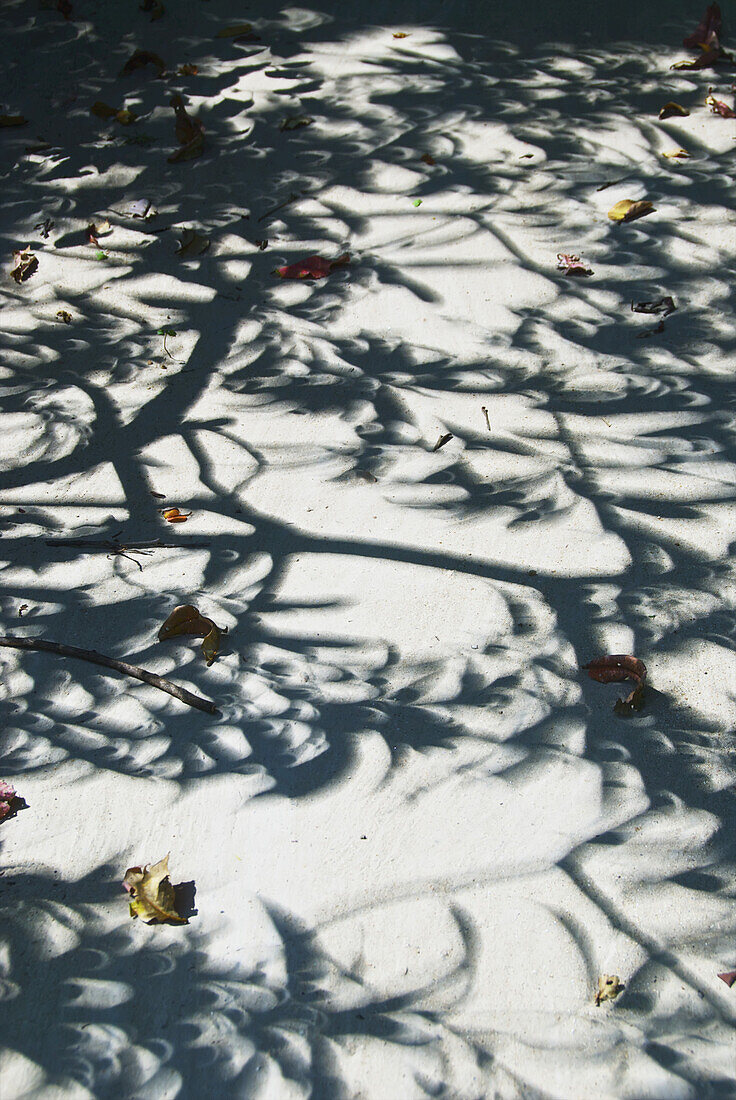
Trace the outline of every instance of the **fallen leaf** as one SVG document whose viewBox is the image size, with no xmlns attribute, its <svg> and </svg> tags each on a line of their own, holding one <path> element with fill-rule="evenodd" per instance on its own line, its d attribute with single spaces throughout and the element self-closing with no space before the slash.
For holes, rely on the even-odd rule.
<svg viewBox="0 0 736 1100">
<path fill-rule="evenodd" d="M 17 284 L 21 284 L 31 277 L 38 270 L 38 259 L 26 246 L 26 249 L 13 252 L 14 260 L 16 265 L 10 274 Z"/>
<path fill-rule="evenodd" d="M 165 9 L 161 0 L 144 0 L 140 5 L 140 10 L 146 12 L 151 12 L 151 22 L 155 21 L 162 17 L 165 13 Z"/>
<path fill-rule="evenodd" d="M 416 207 L 422 205 L 422 200 L 417 198 L 413 202 L 413 206 Z"/>
<path fill-rule="evenodd" d="M 644 339 L 663 333 L 665 329 L 664 319 L 660 321 L 653 329 L 649 329 L 637 334 L 637 338 Z"/>
<path fill-rule="evenodd" d="M 249 36 L 253 34 L 253 30 L 252 23 L 246 23 L 231 25 L 221 29 L 216 36 L 218 38 L 237 38 L 245 36 Z"/>
<path fill-rule="evenodd" d="M 195 256 L 200 255 L 209 249 L 210 245 L 210 239 L 202 235 L 191 229 L 185 229 L 182 233 L 180 241 L 180 246 L 175 250 L 176 254 L 186 256 Z"/>
<path fill-rule="evenodd" d="M 567 276 L 580 277 L 592 276 L 593 270 L 585 266 L 578 255 L 574 254 L 558 253 L 557 258 L 558 264 L 556 268 Z"/>
<path fill-rule="evenodd" d="M 86 230 L 88 242 L 99 247 L 98 237 L 108 235 L 112 230 L 111 224 L 106 218 L 98 223 L 89 223 Z"/>
<path fill-rule="evenodd" d="M 34 230 L 40 229 L 42 237 L 46 239 L 49 237 L 51 229 L 55 227 L 55 222 L 47 217 L 44 221 L 38 223 L 34 226 Z"/>
<path fill-rule="evenodd" d="M 191 516 L 192 512 L 186 513 L 181 512 L 177 507 L 173 507 L 164 511 L 163 514 L 165 519 L 171 523 L 177 523 L 184 522 Z M 176 335 L 172 330 L 158 330 L 163 331 L 165 335 Z"/>
<path fill-rule="evenodd" d="M 199 71 L 197 65 L 190 63 L 180 65 L 177 71 L 177 75 L 185 76 L 196 75 Z"/>
<path fill-rule="evenodd" d="M 117 109 L 101 101 L 96 101 L 90 109 L 91 113 L 100 118 L 105 120 L 109 120 L 113 118 L 122 125 L 129 125 L 136 121 L 138 115 L 130 109 L 123 108 Z"/>
<path fill-rule="evenodd" d="M 281 122 L 279 128 L 282 131 L 288 131 L 311 125 L 314 121 L 313 117 L 302 115 L 284 117 Z"/>
<path fill-rule="evenodd" d="M 608 212 L 608 218 L 615 222 L 630 222 L 646 215 L 654 211 L 653 203 L 645 200 L 637 201 L 625 199 L 616 203 Z"/>
<path fill-rule="evenodd" d="M 151 490 L 149 494 L 155 498 L 161 499 L 165 499 L 166 494 Z"/>
<path fill-rule="evenodd" d="M 163 923 L 186 924 L 187 920 L 179 916 L 175 908 L 175 895 L 174 888 L 170 880 L 168 864 L 169 854 L 156 864 L 130 868 L 126 871 L 122 885 L 130 895 L 129 909 L 131 917 L 140 918 L 147 923 Z"/>
<path fill-rule="evenodd" d="M 690 155 L 684 148 L 679 148 L 674 150 L 663 151 L 662 155 L 666 158 L 671 159 L 686 159 L 690 157 Z"/>
<path fill-rule="evenodd" d="M 95 253 L 95 257 L 99 262 L 108 258 L 108 254 L 104 251 L 100 249 Z"/>
<path fill-rule="evenodd" d="M 709 93 L 705 100 L 706 105 L 710 107 L 712 113 L 718 114 L 722 117 L 727 118 L 736 118 L 736 112 L 723 101 L 718 99 L 712 95 L 712 89 L 709 89 Z"/>
<path fill-rule="evenodd" d="M 720 32 L 722 22 L 721 11 L 717 2 L 709 5 L 695 31 L 683 39 L 683 45 L 687 47 L 704 46 L 708 45 Z"/>
<path fill-rule="evenodd" d="M 435 160 L 430 154 L 426 153 L 419 159 L 424 163 L 430 166 L 437 165 Z"/>
<path fill-rule="evenodd" d="M 410 34 L 406 32 L 396 32 L 391 36 L 395 39 L 403 39 L 410 36 Z"/>
<path fill-rule="evenodd" d="M 1 821 L 13 816 L 19 809 L 25 806 L 24 800 L 18 797 L 14 787 L 5 781 L 0 780 L 0 821 Z"/>
<path fill-rule="evenodd" d="M 166 70 L 166 65 L 162 58 L 157 54 L 146 50 L 136 49 L 120 71 L 118 76 L 123 77 L 131 74 L 137 70 L 142 68 L 149 64 L 154 65 L 158 71 L 158 78 L 162 77 Z"/>
<path fill-rule="evenodd" d="M 56 314 L 56 319 L 66 324 L 70 324 L 73 319 L 71 314 L 67 311 L 63 310 L 59 310 Z"/>
<path fill-rule="evenodd" d="M 615 999 L 624 989 L 617 975 L 604 975 L 599 978 L 598 985 L 598 990 L 595 997 L 595 1003 L 598 1007 L 602 1002 Z"/>
<path fill-rule="evenodd" d="M 204 143 L 204 128 L 199 119 L 193 118 L 187 114 L 182 96 L 177 94 L 170 99 L 170 104 L 175 112 L 175 134 L 182 148 L 168 158 L 169 163 L 173 163 L 195 158 L 202 154 Z"/>
<path fill-rule="evenodd" d="M 23 115 L 10 115 L 2 114 L 0 117 L 0 127 L 8 128 L 9 127 L 16 127 L 26 125 L 28 121 Z"/>
<path fill-rule="evenodd" d="M 156 212 L 153 208 L 149 200 L 143 199 L 138 200 L 134 200 L 122 208 L 119 212 L 124 216 L 145 219 L 155 216 Z"/>
<path fill-rule="evenodd" d="M 25 611 L 27 611 L 29 605 L 26 603 L 22 603 L 18 609 L 18 617 L 22 617 Z"/>
<path fill-rule="evenodd" d="M 440 449 L 450 441 L 453 437 L 452 433 L 445 433 L 440 436 L 432 449 L 434 453 Z"/>
<path fill-rule="evenodd" d="M 158 637 L 160 641 L 183 634 L 191 634 L 203 636 L 202 651 L 208 666 L 212 664 L 219 651 L 220 638 L 222 631 L 215 625 L 214 621 L 201 615 L 194 605 L 181 605 L 176 607 L 159 630 Z"/>
<path fill-rule="evenodd" d="M 716 976 L 720 979 L 730 988 L 736 983 L 736 970 L 733 971 L 720 973 Z"/>
<path fill-rule="evenodd" d="M 631 303 L 631 311 L 634 312 L 648 314 L 663 314 L 665 317 L 676 311 L 677 307 L 672 296 L 667 295 L 652 301 L 645 302 Z"/>
<path fill-rule="evenodd" d="M 619 682 L 631 679 L 638 684 L 626 698 L 617 700 L 613 710 L 620 715 L 626 715 L 643 707 L 644 692 L 647 675 L 646 665 L 640 660 L 630 655 L 608 655 L 597 658 L 581 667 L 588 672 L 591 679 L 604 683 Z"/>
<path fill-rule="evenodd" d="M 674 101 L 669 101 L 659 110 L 659 119 L 662 120 L 675 116 L 687 117 L 691 112 Z"/>
<path fill-rule="evenodd" d="M 277 268 L 276 272 L 282 279 L 320 279 L 326 277 L 335 267 L 349 264 L 350 258 L 349 253 L 344 253 L 332 262 L 317 255 L 313 255 L 294 263 Z"/>
<path fill-rule="evenodd" d="M 254 242 L 257 246 L 260 251 L 262 251 L 266 249 L 268 245 L 268 239 L 256 239 Z"/>
</svg>

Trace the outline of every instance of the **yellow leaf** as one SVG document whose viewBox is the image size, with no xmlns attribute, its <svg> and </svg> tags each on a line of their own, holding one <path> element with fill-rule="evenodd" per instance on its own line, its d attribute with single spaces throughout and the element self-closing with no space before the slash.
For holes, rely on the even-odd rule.
<svg viewBox="0 0 736 1100">
<path fill-rule="evenodd" d="M 217 38 L 233 38 L 245 35 L 251 34 L 253 29 L 251 24 L 246 22 L 242 24 L 229 26 L 222 29 L 216 35 Z"/>
<path fill-rule="evenodd" d="M 663 152 L 662 154 L 665 158 L 672 159 L 684 159 L 689 158 L 690 154 L 683 148 L 679 148 L 677 149 Z"/>
<path fill-rule="evenodd" d="M 122 125 L 129 125 L 135 121 L 138 116 L 132 110 L 126 109 L 118 109 L 115 113 L 116 120 Z"/>
<path fill-rule="evenodd" d="M 188 634 L 203 636 L 202 651 L 208 666 L 212 664 L 219 652 L 221 631 L 212 620 L 201 615 L 197 608 L 192 605 L 181 605 L 176 607 L 159 630 L 158 637 L 160 641 L 179 635 Z"/>
<path fill-rule="evenodd" d="M 598 989 L 595 999 L 595 1004 L 600 1005 L 603 1001 L 615 999 L 624 989 L 617 975 L 604 975 L 599 978 Z"/>
<path fill-rule="evenodd" d="M 627 199 L 623 199 L 616 203 L 608 212 L 608 218 L 615 222 L 628 222 L 647 215 L 655 209 L 652 203 L 645 200 L 635 201 Z"/>
<path fill-rule="evenodd" d="M 169 853 L 157 863 L 143 867 L 134 867 L 127 870 L 122 884 L 130 895 L 129 907 L 131 918 L 139 917 L 147 923 L 157 922 L 161 923 L 188 924 L 187 920 L 179 916 L 175 907 L 175 895 L 174 888 L 170 880 L 168 867 Z"/>
<path fill-rule="evenodd" d="M 669 101 L 660 109 L 659 118 L 662 120 L 675 116 L 688 117 L 690 112 L 679 104 L 673 101 Z"/>
</svg>

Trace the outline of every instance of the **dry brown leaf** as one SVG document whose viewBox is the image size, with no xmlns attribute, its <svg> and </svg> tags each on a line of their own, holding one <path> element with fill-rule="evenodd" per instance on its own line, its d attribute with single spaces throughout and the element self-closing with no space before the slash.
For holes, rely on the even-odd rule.
<svg viewBox="0 0 736 1100">
<path fill-rule="evenodd" d="M 175 250 L 176 254 L 189 257 L 200 255 L 209 249 L 210 245 L 210 239 L 198 233 L 191 229 L 184 229 L 181 235 L 180 246 Z"/>
<path fill-rule="evenodd" d="M 171 523 L 176 523 L 185 522 L 193 512 L 185 513 L 181 512 L 176 506 L 163 511 L 164 518 Z"/>
<path fill-rule="evenodd" d="M 432 447 L 433 452 L 437 451 L 447 444 L 453 437 L 452 433 L 446 433 L 440 435 L 438 439 L 433 448 Z"/>
<path fill-rule="evenodd" d="M 187 920 L 179 916 L 175 907 L 175 890 L 170 880 L 168 867 L 169 853 L 157 863 L 140 867 L 133 867 L 128 869 L 123 880 L 123 887 L 130 895 L 129 908 L 131 917 L 135 918 L 139 917 L 147 923 L 161 923 L 188 924 Z"/>
<path fill-rule="evenodd" d="M 598 1007 L 602 1002 L 615 999 L 624 989 L 617 975 L 604 975 L 599 978 L 598 985 L 598 990 L 595 997 L 595 1003 Z"/>
<path fill-rule="evenodd" d="M 608 218 L 615 222 L 630 222 L 653 212 L 655 208 L 651 202 L 644 200 L 636 201 L 628 199 L 623 199 L 616 203 L 608 212 Z"/>
<path fill-rule="evenodd" d="M 680 148 L 673 150 L 663 151 L 662 156 L 669 159 L 686 159 L 690 157 L 690 155 L 684 148 Z"/>
<path fill-rule="evenodd" d="M 673 101 L 669 101 L 659 110 L 659 119 L 662 120 L 675 116 L 686 117 L 691 113 L 685 108 L 679 104 Z"/>
<path fill-rule="evenodd" d="M 120 71 L 119 76 L 123 77 L 131 74 L 135 71 L 149 64 L 153 64 L 158 71 L 158 78 L 162 77 L 166 70 L 166 65 L 162 58 L 157 54 L 147 50 L 136 49 Z"/>
<path fill-rule="evenodd" d="M 23 283 L 33 275 L 38 269 L 38 258 L 31 252 L 27 246 L 25 250 L 18 250 L 13 253 L 14 261 L 16 265 L 10 273 L 13 279 L 19 284 Z"/>
<path fill-rule="evenodd" d="M 70 324 L 73 319 L 71 313 L 65 310 L 59 310 L 56 314 L 56 319 L 66 324 Z"/>
<path fill-rule="evenodd" d="M 253 30 L 252 24 L 247 22 L 241 24 L 233 25 L 222 28 L 216 35 L 217 38 L 235 38 L 252 34 Z"/>
<path fill-rule="evenodd" d="M 25 125 L 28 121 L 23 115 L 10 115 L 2 114 L 0 117 L 0 127 L 6 128 L 9 127 L 16 127 Z"/>
<path fill-rule="evenodd" d="M 279 129 L 282 131 L 288 131 L 313 124 L 314 120 L 312 117 L 303 115 L 297 115 L 293 116 L 288 116 L 282 119 Z"/>
<path fill-rule="evenodd" d="M 199 119 L 193 118 L 187 114 L 182 96 L 177 94 L 171 98 L 170 103 L 175 112 L 175 132 L 181 148 L 167 159 L 170 163 L 174 163 L 198 157 L 202 153 L 204 144 L 204 128 Z"/>
<path fill-rule="evenodd" d="M 642 708 L 647 674 L 646 664 L 632 655 L 613 654 L 600 657 L 582 666 L 593 680 L 604 683 L 621 682 L 629 679 L 634 680 L 637 685 L 626 698 L 617 700 L 613 710 L 619 715 L 627 715 Z"/>
<path fill-rule="evenodd" d="M 410 36 L 408 32 L 396 32 L 391 36 L 395 39 L 402 39 L 406 38 Z"/>
<path fill-rule="evenodd" d="M 219 651 L 221 631 L 212 620 L 201 615 L 194 605 L 181 605 L 176 607 L 159 630 L 158 637 L 160 641 L 179 635 L 188 634 L 203 636 L 202 651 L 208 665 L 212 664 Z"/>
<path fill-rule="evenodd" d="M 199 71 L 197 65 L 190 63 L 184 63 L 177 69 L 177 75 L 185 76 L 196 75 Z"/>
<path fill-rule="evenodd" d="M 721 980 L 731 989 L 736 982 L 736 969 L 735 971 L 718 973 L 717 977 Z"/>
</svg>

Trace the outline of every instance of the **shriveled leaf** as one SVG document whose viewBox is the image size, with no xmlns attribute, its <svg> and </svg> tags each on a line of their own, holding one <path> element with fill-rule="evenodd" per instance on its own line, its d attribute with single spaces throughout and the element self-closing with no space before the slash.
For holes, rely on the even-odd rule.
<svg viewBox="0 0 736 1100">
<path fill-rule="evenodd" d="M 282 119 L 279 129 L 282 131 L 288 131 L 311 125 L 314 121 L 313 117 L 302 115 L 296 115 L 292 116 L 288 116 Z"/>
<path fill-rule="evenodd" d="M 166 70 L 166 66 L 163 60 L 158 54 L 146 50 L 136 49 L 120 71 L 119 76 L 122 77 L 127 76 L 151 63 L 158 70 L 157 74 L 159 77 L 163 76 Z"/>
<path fill-rule="evenodd" d="M 106 219 L 96 223 L 89 223 L 86 229 L 88 242 L 99 247 L 99 243 L 98 238 L 109 234 L 112 230 L 111 223 Z"/>
<path fill-rule="evenodd" d="M 722 22 L 721 10 L 718 3 L 713 3 L 708 6 L 695 31 L 683 39 L 683 45 L 688 47 L 700 46 L 701 48 L 711 43 L 720 33 Z"/>
<path fill-rule="evenodd" d="M 59 310 L 56 314 L 56 319 L 61 322 L 66 324 L 70 324 L 73 319 L 71 313 L 65 310 Z"/>
<path fill-rule="evenodd" d="M 165 519 L 171 523 L 179 523 L 184 522 L 191 516 L 192 512 L 184 513 L 180 511 L 176 506 L 165 510 L 163 513 Z M 174 330 L 166 330 L 163 335 L 175 335 Z"/>
<path fill-rule="evenodd" d="M 425 153 L 420 158 L 422 162 L 430 166 L 434 166 L 436 163 L 435 159 L 429 154 Z"/>
<path fill-rule="evenodd" d="M 677 310 L 677 307 L 672 296 L 667 295 L 652 301 L 631 303 L 631 308 L 632 312 L 648 314 L 661 314 L 665 317 Z"/>
<path fill-rule="evenodd" d="M 396 32 L 391 36 L 395 39 L 403 39 L 411 35 L 407 32 Z"/>
<path fill-rule="evenodd" d="M 717 977 L 721 980 L 730 988 L 736 983 L 736 970 L 729 972 L 718 973 Z"/>
<path fill-rule="evenodd" d="M 447 444 L 453 437 L 452 433 L 447 433 L 440 435 L 437 441 L 433 448 L 433 452 L 437 451 Z"/>
<path fill-rule="evenodd" d="M 192 605 L 181 605 L 176 607 L 159 630 L 158 638 L 162 641 L 175 636 L 187 634 L 203 636 L 202 651 L 208 665 L 214 661 L 219 651 L 221 631 L 211 619 L 201 615 L 197 608 Z"/>
<path fill-rule="evenodd" d="M 736 118 L 736 111 L 730 107 L 723 101 L 718 99 L 712 95 L 712 90 L 710 89 L 705 101 L 706 105 L 710 107 L 711 112 L 719 115 L 725 118 Z"/>
<path fill-rule="evenodd" d="M 556 268 L 567 276 L 578 277 L 585 277 L 593 275 L 592 269 L 586 267 L 577 254 L 558 253 L 557 258 L 558 264 Z"/>
<path fill-rule="evenodd" d="M 347 252 L 333 260 L 327 260 L 317 255 L 313 255 L 294 263 L 277 268 L 276 273 L 283 279 L 320 279 L 326 277 L 336 267 L 345 265 L 350 262 L 350 256 Z"/>
<path fill-rule="evenodd" d="M 673 101 L 669 101 L 659 110 L 659 119 L 662 120 L 672 117 L 678 116 L 685 117 L 689 116 L 690 112 L 685 108 L 679 104 Z"/>
<path fill-rule="evenodd" d="M 15 265 L 10 274 L 17 284 L 21 284 L 31 277 L 38 270 L 38 259 L 27 247 L 26 249 L 15 251 L 13 254 Z"/>
<path fill-rule="evenodd" d="M 14 115 L 0 114 L 0 127 L 5 128 L 22 126 L 27 124 L 28 120 L 22 115 Z"/>
<path fill-rule="evenodd" d="M 662 156 L 669 159 L 688 159 L 690 156 L 689 152 L 682 148 L 678 148 L 673 150 L 663 151 Z"/>
<path fill-rule="evenodd" d="M 12 785 L 4 781 L 0 780 L 0 822 L 10 817 L 14 816 L 18 809 L 23 808 L 25 804 L 23 799 L 19 798 L 15 789 Z"/>
<path fill-rule="evenodd" d="M 635 201 L 627 199 L 623 199 L 616 203 L 608 212 L 608 218 L 615 222 L 629 222 L 645 216 L 654 211 L 653 203 L 645 200 Z"/>
<path fill-rule="evenodd" d="M 197 75 L 199 70 L 197 65 L 190 63 L 184 63 L 177 70 L 177 75 L 186 76 Z"/>
<path fill-rule="evenodd" d="M 179 248 L 176 249 L 176 254 L 184 256 L 195 256 L 200 255 L 209 249 L 210 245 L 210 239 L 198 233 L 191 229 L 185 229 L 182 233 Z"/>
<path fill-rule="evenodd" d="M 253 28 L 251 23 L 246 22 L 241 24 L 231 25 L 221 29 L 216 36 L 218 38 L 236 38 L 244 36 L 250 36 L 253 32 Z"/>
<path fill-rule="evenodd" d="M 604 683 L 621 682 L 629 679 L 634 680 L 637 685 L 626 698 L 617 700 L 613 710 L 620 716 L 627 715 L 634 711 L 640 710 L 643 705 L 647 671 L 645 664 L 634 656 L 615 654 L 600 657 L 582 666 L 593 680 Z"/>
<path fill-rule="evenodd" d="M 598 990 L 595 997 L 595 1003 L 597 1006 L 606 1001 L 615 999 L 624 989 L 617 975 L 602 975 L 598 981 Z"/>
<path fill-rule="evenodd" d="M 168 865 L 169 853 L 157 863 L 140 867 L 132 867 L 127 870 L 122 885 L 130 895 L 129 909 L 131 917 L 135 918 L 139 917 L 147 923 L 164 923 L 185 924 L 189 922 L 184 918 L 180 917 L 175 907 L 175 891 L 170 879 Z"/>
</svg>

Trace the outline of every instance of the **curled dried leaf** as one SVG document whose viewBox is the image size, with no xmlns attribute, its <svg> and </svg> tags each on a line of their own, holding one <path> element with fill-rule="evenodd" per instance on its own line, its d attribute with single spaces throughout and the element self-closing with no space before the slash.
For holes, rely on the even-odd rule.
<svg viewBox="0 0 736 1100">
<path fill-rule="evenodd" d="M 602 1002 L 615 999 L 624 989 L 617 975 L 603 975 L 599 978 L 598 985 L 598 989 L 595 998 L 595 1003 L 598 1007 Z"/>
<path fill-rule="evenodd" d="M 631 678 L 637 685 L 626 698 L 617 700 L 613 711 L 622 717 L 640 709 L 643 705 L 647 671 L 645 664 L 634 656 L 615 654 L 600 657 L 582 666 L 593 680 L 604 683 L 621 682 Z"/>
<path fill-rule="evenodd" d="M 712 93 L 712 89 L 710 89 L 705 101 L 706 105 L 710 107 L 711 112 L 719 115 L 725 118 L 736 118 L 736 112 L 723 101 L 716 98 Z"/>
<path fill-rule="evenodd" d="M 659 119 L 664 120 L 668 118 L 677 116 L 684 117 L 688 117 L 691 112 L 679 104 L 673 101 L 669 101 L 659 110 Z"/>
<path fill-rule="evenodd" d="M 432 449 L 434 453 L 447 444 L 453 437 L 452 433 L 446 433 L 440 435 L 437 441 Z"/>
<path fill-rule="evenodd" d="M 12 269 L 10 274 L 17 284 L 21 284 L 31 277 L 38 270 L 38 259 L 27 247 L 23 250 L 18 250 L 13 253 L 14 261 L 16 266 Z"/>
<path fill-rule="evenodd" d="M 99 247 L 98 237 L 108 235 L 112 230 L 111 224 L 108 220 L 104 219 L 96 223 L 89 223 L 86 229 L 87 237 L 89 243 Z"/>
<path fill-rule="evenodd" d="M 678 148 L 674 150 L 663 151 L 662 156 L 669 159 L 687 159 L 691 156 L 684 148 Z"/>
<path fill-rule="evenodd" d="M 636 201 L 627 199 L 623 199 L 616 203 L 608 212 L 608 218 L 615 222 L 629 222 L 645 216 L 654 211 L 653 203 L 643 200 Z"/>
<path fill-rule="evenodd" d="M 176 249 L 176 254 L 184 256 L 194 256 L 201 255 L 210 248 L 210 239 L 189 228 L 182 231 L 179 248 Z"/>
<path fill-rule="evenodd" d="M 166 70 L 166 64 L 158 54 L 146 50 L 136 49 L 120 71 L 119 76 L 123 77 L 131 74 L 151 63 L 158 70 L 157 75 L 159 77 L 163 76 Z"/>
<path fill-rule="evenodd" d="M 350 256 L 347 252 L 335 259 L 331 261 L 316 255 L 309 256 L 302 260 L 276 269 L 276 273 L 283 279 L 320 279 L 326 277 L 335 267 L 349 264 Z"/>
<path fill-rule="evenodd" d="M 140 867 L 132 867 L 127 870 L 122 885 L 130 895 L 129 909 L 131 917 L 135 918 L 139 917 L 147 923 L 162 923 L 187 924 L 187 920 L 179 915 L 175 907 L 175 890 L 170 880 L 168 867 L 169 854 L 157 863 Z"/>
<path fill-rule="evenodd" d="M 592 276 L 593 270 L 585 266 L 577 254 L 557 253 L 557 270 L 562 271 L 566 276 L 581 277 Z"/>
<path fill-rule="evenodd" d="M 736 983 L 736 970 L 729 972 L 723 972 L 718 974 L 717 977 L 721 980 L 730 988 Z"/>
<path fill-rule="evenodd" d="M 282 131 L 288 131 L 311 125 L 314 121 L 313 117 L 302 115 L 284 117 L 281 122 L 279 128 Z"/>
<path fill-rule="evenodd" d="M 179 635 L 190 634 L 203 637 L 202 651 L 208 665 L 212 664 L 219 652 L 220 638 L 222 632 L 211 619 L 201 615 L 197 608 L 192 605 L 181 605 L 176 607 L 159 630 L 158 637 L 160 641 Z"/>
<path fill-rule="evenodd" d="M 677 307 L 672 296 L 668 295 L 652 301 L 631 303 L 631 311 L 634 312 L 648 314 L 661 314 L 665 317 L 676 311 Z"/>
<path fill-rule="evenodd" d="M 12 115 L 2 114 L 0 117 L 0 127 L 5 128 L 16 127 L 26 125 L 28 121 L 23 115 Z"/>
<path fill-rule="evenodd" d="M 176 523 L 185 522 L 193 512 L 185 513 L 181 512 L 176 506 L 163 511 L 163 515 L 166 520 L 171 523 Z M 176 335 L 172 330 L 166 330 L 165 335 Z"/>
<path fill-rule="evenodd" d="M 73 319 L 71 314 L 67 311 L 63 310 L 59 310 L 56 314 L 56 319 L 66 324 L 70 324 Z"/>
</svg>

